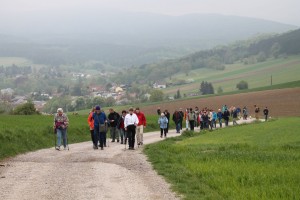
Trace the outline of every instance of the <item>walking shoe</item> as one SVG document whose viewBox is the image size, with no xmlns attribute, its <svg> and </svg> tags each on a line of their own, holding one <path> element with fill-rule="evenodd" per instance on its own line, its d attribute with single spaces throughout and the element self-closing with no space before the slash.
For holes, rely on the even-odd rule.
<svg viewBox="0 0 300 200">
<path fill-rule="evenodd" d="M 162 138 L 162 135 L 159 137 Z"/>
<path fill-rule="evenodd" d="M 123 141 L 121 141 L 121 144 L 123 144 Z"/>
<path fill-rule="evenodd" d="M 56 150 L 60 150 L 60 146 L 56 146 L 55 148 Z"/>
<path fill-rule="evenodd" d="M 101 150 L 103 150 L 103 147 L 101 147 Z"/>
<path fill-rule="evenodd" d="M 117 139 L 117 142 L 119 142 L 119 139 Z"/>
<path fill-rule="evenodd" d="M 113 142 L 115 142 L 115 140 L 110 141 Z"/>
</svg>

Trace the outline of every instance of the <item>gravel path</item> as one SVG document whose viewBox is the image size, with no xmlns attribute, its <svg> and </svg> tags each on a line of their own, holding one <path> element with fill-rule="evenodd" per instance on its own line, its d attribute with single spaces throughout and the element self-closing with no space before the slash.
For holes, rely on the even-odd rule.
<svg viewBox="0 0 300 200">
<path fill-rule="evenodd" d="M 160 176 L 153 170 L 151 165 L 147 160 L 146 156 L 142 152 L 142 148 L 137 148 L 133 151 L 125 150 L 125 146 L 118 143 L 109 143 L 109 146 L 103 150 L 93 150 L 91 141 L 82 143 L 74 144 L 69 145 L 71 151 L 57 151 L 53 148 L 40 150 L 21 155 L 0 164 L 0 200 L 39 199 L 53 199 L 57 200 L 62 199 L 66 200 L 83 199 L 121 199 L 142 200 L 177 199 L 181 198 L 170 190 L 170 185 Z M 144 133 L 144 142 L 146 144 L 162 140 L 159 136 L 159 132 Z M 167 137 L 177 136 L 174 130 L 171 130 Z"/>
</svg>

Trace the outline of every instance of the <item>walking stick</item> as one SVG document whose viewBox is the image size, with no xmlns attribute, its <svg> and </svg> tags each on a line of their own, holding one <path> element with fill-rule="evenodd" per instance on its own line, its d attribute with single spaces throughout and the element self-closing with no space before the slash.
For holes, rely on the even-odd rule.
<svg viewBox="0 0 300 200">
<path fill-rule="evenodd" d="M 109 147 L 109 139 L 107 140 L 108 126 L 107 122 L 105 122 L 105 124 L 106 134 L 105 132 L 106 137 L 107 147 Z"/>
<path fill-rule="evenodd" d="M 68 138 L 68 135 L 66 131 L 66 144 L 69 152 Z"/>
<path fill-rule="evenodd" d="M 56 128 L 53 129 L 54 133 L 54 140 L 55 142 L 54 141 L 55 145 L 55 150 L 56 148 Z"/>
<path fill-rule="evenodd" d="M 127 131 L 123 132 L 125 133 L 124 138 L 125 150 L 126 150 L 127 136 Z"/>
</svg>

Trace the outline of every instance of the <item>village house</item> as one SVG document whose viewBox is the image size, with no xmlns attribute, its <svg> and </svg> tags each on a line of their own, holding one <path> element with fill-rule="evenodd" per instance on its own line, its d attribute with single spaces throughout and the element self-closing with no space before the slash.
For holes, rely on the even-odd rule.
<svg viewBox="0 0 300 200">
<path fill-rule="evenodd" d="M 156 89 L 162 89 L 166 88 L 166 84 L 164 83 L 159 82 L 155 82 L 153 85 L 153 88 Z"/>
</svg>

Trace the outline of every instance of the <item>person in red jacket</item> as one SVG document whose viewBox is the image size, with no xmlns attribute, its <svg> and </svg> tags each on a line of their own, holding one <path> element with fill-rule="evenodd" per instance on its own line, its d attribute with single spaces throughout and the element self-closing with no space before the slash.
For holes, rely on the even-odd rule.
<svg viewBox="0 0 300 200">
<path fill-rule="evenodd" d="M 88 119 L 88 123 L 90 128 L 91 138 L 93 143 L 93 147 L 94 149 L 96 148 L 94 144 L 95 144 L 94 131 L 94 122 L 93 115 L 95 111 L 95 107 L 94 106 L 89 114 Z"/>
<path fill-rule="evenodd" d="M 137 115 L 139 122 L 137 127 L 136 128 L 137 140 L 137 144 L 139 145 L 143 145 L 143 131 L 145 127 L 146 129 L 146 120 L 145 115 L 141 112 L 139 108 L 137 107 L 135 111 L 136 116 Z"/>
</svg>

